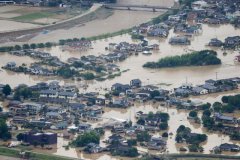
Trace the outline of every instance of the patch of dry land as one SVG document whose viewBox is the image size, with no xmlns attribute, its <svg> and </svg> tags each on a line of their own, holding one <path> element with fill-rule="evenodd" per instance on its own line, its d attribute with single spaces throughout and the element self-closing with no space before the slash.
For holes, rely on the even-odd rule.
<svg viewBox="0 0 240 160">
<path fill-rule="evenodd" d="M 0 32 L 10 31 L 15 30 L 22 29 L 26 29 L 35 27 L 39 26 L 39 25 L 27 23 L 17 22 L 6 20 L 0 20 Z"/>
<path fill-rule="evenodd" d="M 8 6 L 1 6 L 0 9 L 0 32 L 8 31 L 13 30 L 19 30 L 37 27 L 40 25 L 46 25 L 51 24 L 68 19 L 81 14 L 85 12 L 86 11 L 79 8 L 74 7 L 70 9 L 66 8 L 62 8 L 56 7 L 57 8 L 41 7 L 20 6 L 16 6 L 10 5 Z"/>
</svg>

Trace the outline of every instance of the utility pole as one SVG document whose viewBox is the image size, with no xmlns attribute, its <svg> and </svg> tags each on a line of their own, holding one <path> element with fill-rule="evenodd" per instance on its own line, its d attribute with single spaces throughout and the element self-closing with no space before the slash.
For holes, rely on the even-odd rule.
<svg viewBox="0 0 240 160">
<path fill-rule="evenodd" d="M 218 80 L 218 72 L 216 72 L 216 80 Z"/>
</svg>

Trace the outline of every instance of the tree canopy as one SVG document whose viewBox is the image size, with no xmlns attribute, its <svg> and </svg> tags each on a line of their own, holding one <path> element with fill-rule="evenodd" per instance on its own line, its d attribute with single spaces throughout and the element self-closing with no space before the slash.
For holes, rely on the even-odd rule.
<svg viewBox="0 0 240 160">
<path fill-rule="evenodd" d="M 2 91 L 3 93 L 4 95 L 5 93 L 5 97 L 6 96 L 10 95 L 12 90 L 11 88 L 8 84 L 4 86 Z"/>
<path fill-rule="evenodd" d="M 8 129 L 5 119 L 1 118 L 0 119 L 0 139 L 7 140 L 11 139 L 11 134 Z"/>
<path fill-rule="evenodd" d="M 92 132 L 86 132 L 82 135 L 80 135 L 76 138 L 77 139 L 73 141 L 73 145 L 75 145 L 77 147 L 84 147 L 90 143 L 92 143 L 99 144 L 100 140 L 100 135 L 94 131 L 90 131 Z"/>
<path fill-rule="evenodd" d="M 199 66 L 212 65 L 216 65 L 221 64 L 221 60 L 215 56 L 218 54 L 214 51 L 210 50 L 204 50 L 202 51 L 194 52 L 190 54 L 184 54 L 180 56 L 178 56 L 166 57 L 161 59 L 157 62 L 147 62 L 147 63 L 143 65 L 143 67 L 150 68 L 163 68 L 170 67 L 189 66 Z"/>
</svg>

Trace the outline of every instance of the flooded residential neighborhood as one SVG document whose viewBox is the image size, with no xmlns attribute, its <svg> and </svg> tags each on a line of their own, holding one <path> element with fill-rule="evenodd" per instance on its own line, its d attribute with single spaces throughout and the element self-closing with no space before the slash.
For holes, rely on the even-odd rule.
<svg viewBox="0 0 240 160">
<path fill-rule="evenodd" d="M 240 159 L 240 26 L 240 0 L 170 0 L 101 0 L 59 1 L 4 1 L 0 1 L 0 136 L 0 159 L 8 157 L 14 159 L 48 159 L 125 160 L 138 159 L 142 160 L 165 159 L 177 160 L 186 159 Z"/>
</svg>

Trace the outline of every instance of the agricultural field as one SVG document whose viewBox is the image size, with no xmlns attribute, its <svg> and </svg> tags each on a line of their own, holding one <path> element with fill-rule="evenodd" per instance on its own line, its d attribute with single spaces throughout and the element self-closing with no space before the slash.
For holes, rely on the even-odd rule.
<svg viewBox="0 0 240 160">
<path fill-rule="evenodd" d="M 0 19 L 3 20 L 19 22 L 25 23 L 29 23 L 39 25 L 46 25 L 54 23 L 73 17 L 81 14 L 85 12 L 85 11 L 86 10 L 75 7 L 71 8 L 58 8 L 38 7 L 18 6 L 4 6 L 0 7 Z"/>
</svg>

